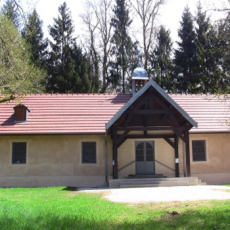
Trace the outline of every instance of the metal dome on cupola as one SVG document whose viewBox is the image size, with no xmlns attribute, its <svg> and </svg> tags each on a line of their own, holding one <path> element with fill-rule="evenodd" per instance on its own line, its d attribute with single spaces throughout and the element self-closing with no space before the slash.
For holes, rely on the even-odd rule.
<svg viewBox="0 0 230 230">
<path fill-rule="evenodd" d="M 148 82 L 149 79 L 147 75 L 147 71 L 143 68 L 142 67 L 139 61 L 138 62 L 137 67 L 134 69 L 132 77 L 132 91 L 133 95 Z"/>
<path fill-rule="evenodd" d="M 147 71 L 143 68 L 141 66 L 140 62 L 138 62 L 137 67 L 134 69 L 132 79 L 137 79 L 144 80 L 142 79 L 146 80 L 146 79 L 148 80 L 149 79 L 147 75 Z"/>
</svg>

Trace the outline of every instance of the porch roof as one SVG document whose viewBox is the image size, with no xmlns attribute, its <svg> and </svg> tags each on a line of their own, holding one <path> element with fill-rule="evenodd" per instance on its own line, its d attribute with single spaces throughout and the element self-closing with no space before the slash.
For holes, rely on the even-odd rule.
<svg viewBox="0 0 230 230">
<path fill-rule="evenodd" d="M 130 106 L 134 103 L 151 87 L 153 87 L 162 97 L 178 111 L 191 125 L 193 127 L 197 127 L 198 125 L 196 121 L 191 118 L 187 112 L 183 109 L 170 97 L 169 97 L 167 93 L 152 80 L 150 80 L 145 86 L 134 95 L 114 116 L 106 125 L 106 130 L 109 130 L 114 123 L 119 119 Z"/>
</svg>

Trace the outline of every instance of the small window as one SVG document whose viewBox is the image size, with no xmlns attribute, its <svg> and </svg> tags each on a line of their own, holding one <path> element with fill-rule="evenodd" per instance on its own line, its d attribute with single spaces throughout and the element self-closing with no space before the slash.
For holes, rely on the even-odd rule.
<svg viewBox="0 0 230 230">
<path fill-rule="evenodd" d="M 206 161 L 206 141 L 204 140 L 193 140 L 192 143 L 192 149 L 193 157 L 193 161 Z"/>
<path fill-rule="evenodd" d="M 93 164 L 97 163 L 96 162 L 96 142 L 82 142 L 82 163 Z"/>
<path fill-rule="evenodd" d="M 12 145 L 12 164 L 26 164 L 26 151 L 27 147 L 26 142 L 13 142 Z"/>
</svg>

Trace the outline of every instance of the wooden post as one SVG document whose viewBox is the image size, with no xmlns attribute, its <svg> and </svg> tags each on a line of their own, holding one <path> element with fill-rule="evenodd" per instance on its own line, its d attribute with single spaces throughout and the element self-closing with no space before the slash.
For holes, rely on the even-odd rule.
<svg viewBox="0 0 230 230">
<path fill-rule="evenodd" d="M 118 147 L 117 138 L 117 130 L 118 129 L 114 128 L 113 133 L 113 163 L 112 161 L 113 167 L 113 179 L 118 179 L 118 167 L 117 152 Z"/>
<path fill-rule="evenodd" d="M 175 140 L 175 176 L 178 177 L 179 177 L 179 157 L 178 148 L 178 144 L 179 140 L 178 135 L 176 135 Z"/>
<path fill-rule="evenodd" d="M 185 138 L 186 154 L 186 165 L 187 173 L 187 177 L 190 177 L 191 176 L 190 161 L 190 154 L 189 139 L 189 131 L 185 131 Z"/>
</svg>

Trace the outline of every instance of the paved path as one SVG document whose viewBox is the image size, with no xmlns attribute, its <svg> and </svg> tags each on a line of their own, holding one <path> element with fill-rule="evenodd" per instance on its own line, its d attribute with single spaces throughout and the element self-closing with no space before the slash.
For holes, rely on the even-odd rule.
<svg viewBox="0 0 230 230">
<path fill-rule="evenodd" d="M 142 188 L 131 188 L 109 189 L 81 189 L 82 192 L 89 192 L 104 193 L 104 197 L 109 200 L 113 202 L 141 203 L 146 202 L 160 202 L 181 201 L 185 201 L 208 200 L 230 200 L 230 187 L 222 186 L 179 186 L 177 187 L 164 187 Z"/>
</svg>

